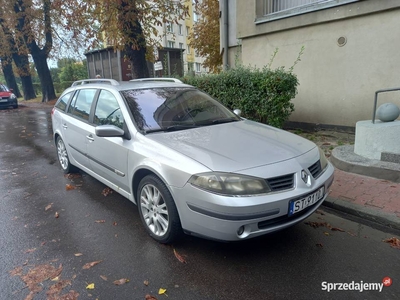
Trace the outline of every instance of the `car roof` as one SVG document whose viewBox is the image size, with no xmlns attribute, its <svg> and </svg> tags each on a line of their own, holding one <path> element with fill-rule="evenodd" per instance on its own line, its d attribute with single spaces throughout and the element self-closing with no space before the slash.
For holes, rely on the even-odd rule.
<svg viewBox="0 0 400 300">
<path fill-rule="evenodd" d="M 87 79 L 76 81 L 67 90 L 79 89 L 84 88 L 106 88 L 113 89 L 119 91 L 135 89 L 163 88 L 168 87 L 193 87 L 193 86 L 185 84 L 179 80 L 174 78 L 147 78 L 137 79 L 129 81 L 117 81 L 113 79 L 105 79 L 101 78 L 99 79 Z"/>
</svg>

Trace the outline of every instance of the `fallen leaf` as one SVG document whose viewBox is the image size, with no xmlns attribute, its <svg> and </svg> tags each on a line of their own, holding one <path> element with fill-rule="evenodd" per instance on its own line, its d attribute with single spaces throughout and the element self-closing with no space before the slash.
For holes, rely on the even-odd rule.
<svg viewBox="0 0 400 300">
<path fill-rule="evenodd" d="M 49 210 L 52 206 L 53 203 L 50 204 L 45 207 L 45 211 Z"/>
<path fill-rule="evenodd" d="M 41 243 L 41 246 L 43 246 L 48 242 L 45 241 Z"/>
<path fill-rule="evenodd" d="M 331 235 L 327 232 L 325 232 L 323 233 L 327 236 Z"/>
<path fill-rule="evenodd" d="M 145 296 L 145 299 L 148 300 L 156 300 L 158 299 L 153 296 L 148 294 Z"/>
<path fill-rule="evenodd" d="M 102 195 L 107 196 L 113 192 L 112 189 L 111 189 L 108 187 L 104 189 L 103 188 Z"/>
<path fill-rule="evenodd" d="M 392 237 L 392 238 L 384 240 L 384 242 L 389 243 L 391 247 L 395 248 L 400 249 L 400 239 L 396 238 L 397 237 Z"/>
<path fill-rule="evenodd" d="M 304 224 L 308 225 L 314 228 L 323 227 L 329 227 L 326 225 L 330 225 L 325 222 L 305 222 Z"/>
<path fill-rule="evenodd" d="M 315 214 L 316 213 L 317 214 L 324 215 L 326 214 L 319 210 L 316 210 Z"/>
<path fill-rule="evenodd" d="M 66 190 L 69 191 L 67 190 L 72 190 L 76 189 L 76 187 L 70 184 L 66 184 Z"/>
<path fill-rule="evenodd" d="M 116 226 L 117 226 L 117 222 L 113 222 L 113 225 Z"/>
<path fill-rule="evenodd" d="M 23 271 L 22 267 L 19 266 L 19 267 L 14 268 L 13 270 L 9 271 L 10 273 L 10 275 L 15 276 L 20 276 L 22 275 L 22 271 Z"/>
<path fill-rule="evenodd" d="M 96 223 L 104 223 L 107 221 L 103 220 L 95 220 Z"/>
<path fill-rule="evenodd" d="M 159 295 L 161 295 L 165 294 L 167 290 L 162 288 L 160 288 L 158 292 Z"/>
<path fill-rule="evenodd" d="M 87 289 L 91 290 L 95 288 L 95 284 L 93 283 L 89 284 L 86 286 L 86 290 Z"/>
<path fill-rule="evenodd" d="M 31 253 L 35 251 L 36 249 L 37 248 L 32 248 L 27 250 L 26 249 L 25 253 Z"/>
<path fill-rule="evenodd" d="M 345 232 L 345 230 L 341 229 L 342 228 L 332 227 L 331 230 L 334 231 Z"/>
<path fill-rule="evenodd" d="M 182 263 L 186 263 L 186 261 L 175 249 L 174 247 L 173 251 L 176 258 Z"/>
<path fill-rule="evenodd" d="M 321 243 L 317 243 L 316 246 L 322 248 L 323 248 L 323 244 Z"/>
<path fill-rule="evenodd" d="M 149 285 L 149 281 L 148 280 L 144 280 L 144 282 L 143 282 L 145 286 L 148 286 Z"/>
<path fill-rule="evenodd" d="M 101 260 L 99 261 L 95 261 L 88 263 L 87 263 L 81 268 L 84 269 L 89 269 L 94 266 L 100 263 L 101 262 L 103 261 Z"/>
<path fill-rule="evenodd" d="M 105 276 L 103 275 L 99 275 L 101 276 L 99 277 L 105 281 L 106 281 L 109 279 Z"/>
<path fill-rule="evenodd" d="M 122 285 L 130 281 L 128 280 L 130 279 L 125 278 L 121 278 L 123 279 L 115 280 L 113 283 L 116 285 Z"/>
<path fill-rule="evenodd" d="M 81 178 L 83 176 L 79 173 L 70 173 L 63 176 L 66 178 L 71 179 Z"/>
<path fill-rule="evenodd" d="M 74 255 L 77 257 L 84 255 L 81 253 L 75 253 Z"/>
<path fill-rule="evenodd" d="M 52 278 L 51 281 L 59 281 L 59 276 Z"/>
<path fill-rule="evenodd" d="M 55 212 L 55 218 L 59 218 L 59 213 L 57 212 Z"/>
</svg>

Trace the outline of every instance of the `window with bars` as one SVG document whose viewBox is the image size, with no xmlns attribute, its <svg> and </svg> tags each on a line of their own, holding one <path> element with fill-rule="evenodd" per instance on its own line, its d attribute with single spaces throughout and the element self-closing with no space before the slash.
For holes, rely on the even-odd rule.
<svg viewBox="0 0 400 300">
<path fill-rule="evenodd" d="M 264 16 L 280 16 L 284 17 L 288 15 L 293 15 L 305 13 L 312 11 L 326 8 L 334 6 L 341 5 L 348 3 L 359 1 L 360 0 L 264 0 Z"/>
</svg>

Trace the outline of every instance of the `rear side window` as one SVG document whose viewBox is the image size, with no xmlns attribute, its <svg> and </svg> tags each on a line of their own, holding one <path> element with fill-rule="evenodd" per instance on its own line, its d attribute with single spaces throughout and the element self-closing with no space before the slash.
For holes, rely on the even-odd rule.
<svg viewBox="0 0 400 300">
<path fill-rule="evenodd" d="M 96 125 L 114 125 L 122 129 L 123 129 L 124 119 L 122 115 L 120 107 L 117 100 L 114 95 L 110 92 L 105 90 L 101 90 L 97 103 L 95 111 L 94 120 L 93 120 Z"/>
<path fill-rule="evenodd" d="M 77 92 L 74 96 L 72 100 L 71 104 L 68 110 L 68 112 L 77 117 L 83 119 L 87 121 L 89 118 L 90 111 L 93 100 L 96 93 L 96 89 L 82 89 Z"/>
<path fill-rule="evenodd" d="M 72 92 L 69 92 L 58 99 L 57 104 L 56 102 L 55 107 L 63 111 L 65 111 L 68 101 L 71 96 Z"/>
</svg>

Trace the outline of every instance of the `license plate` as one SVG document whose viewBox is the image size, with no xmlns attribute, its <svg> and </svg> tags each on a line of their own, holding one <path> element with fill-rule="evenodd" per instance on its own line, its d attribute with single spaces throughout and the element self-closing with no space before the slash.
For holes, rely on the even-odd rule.
<svg viewBox="0 0 400 300">
<path fill-rule="evenodd" d="M 324 194 L 324 187 L 321 187 L 315 192 L 305 197 L 298 200 L 291 201 L 289 204 L 289 216 L 290 216 L 299 212 L 311 206 L 323 198 Z"/>
</svg>

